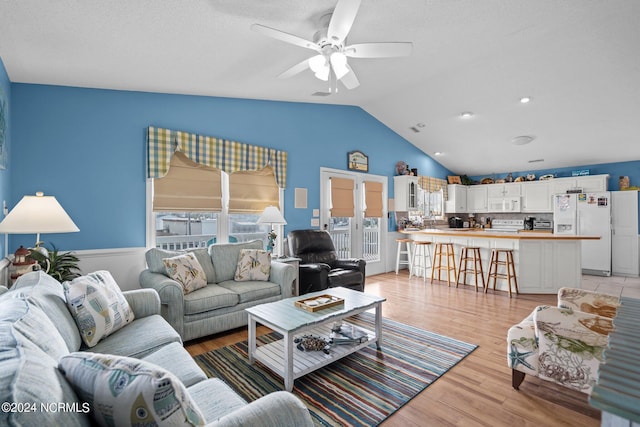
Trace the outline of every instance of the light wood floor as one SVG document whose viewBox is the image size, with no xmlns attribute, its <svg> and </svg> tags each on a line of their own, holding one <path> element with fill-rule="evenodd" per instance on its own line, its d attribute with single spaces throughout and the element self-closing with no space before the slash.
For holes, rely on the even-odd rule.
<svg viewBox="0 0 640 427">
<path fill-rule="evenodd" d="M 398 275 L 391 273 L 368 277 L 365 292 L 386 297 L 387 301 L 383 305 L 383 316 L 401 322 L 480 346 L 475 351 L 384 422 L 382 426 L 554 426 L 600 426 L 600 412 L 589 406 L 586 395 L 527 375 L 518 392 L 511 387 L 511 372 L 506 363 L 506 334 L 509 327 L 519 322 L 539 304 L 556 305 L 556 295 L 517 295 L 510 299 L 505 292 L 475 292 L 474 286 L 447 287 L 446 282 L 423 283 L 421 277 L 409 279 L 406 270 Z M 186 343 L 187 350 L 194 355 L 247 339 L 246 327 L 230 332 Z M 267 328 L 261 327 L 259 334 L 268 332 Z"/>
</svg>

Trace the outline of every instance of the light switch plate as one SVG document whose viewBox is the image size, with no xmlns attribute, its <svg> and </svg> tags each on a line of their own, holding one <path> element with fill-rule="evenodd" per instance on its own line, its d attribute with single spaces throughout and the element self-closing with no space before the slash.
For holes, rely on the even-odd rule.
<svg viewBox="0 0 640 427">
<path fill-rule="evenodd" d="M 312 218 L 311 221 L 311 226 L 314 227 L 318 227 L 320 222 L 319 223 L 319 218 Z"/>
<path fill-rule="evenodd" d="M 319 209 L 313 209 L 313 217 L 319 217 Z"/>
</svg>

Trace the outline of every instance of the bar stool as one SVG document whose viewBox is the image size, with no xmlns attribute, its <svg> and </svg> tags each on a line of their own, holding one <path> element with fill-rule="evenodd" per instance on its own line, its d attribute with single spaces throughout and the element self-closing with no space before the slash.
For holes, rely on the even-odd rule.
<svg viewBox="0 0 640 427">
<path fill-rule="evenodd" d="M 447 282 L 450 287 L 450 272 L 453 271 L 455 283 L 457 280 L 454 251 L 454 247 L 452 243 L 436 243 L 435 248 L 433 262 L 434 260 L 431 277 L 431 283 L 433 282 L 436 270 L 438 273 L 438 280 L 441 280 L 441 271 L 445 270 L 447 274 Z M 442 257 L 443 253 L 446 257 L 446 267 L 443 263 Z"/>
<path fill-rule="evenodd" d="M 458 269 L 458 273 L 456 283 L 456 289 L 462 276 L 463 279 L 461 284 L 466 285 L 467 273 L 473 273 L 476 292 L 478 291 L 478 274 L 482 281 L 483 290 L 486 286 L 479 247 L 471 247 L 465 246 L 461 248 Z M 472 265 L 469 269 L 468 262 L 472 260 Z"/>
<path fill-rule="evenodd" d="M 432 261 L 430 248 L 431 242 L 427 241 L 413 241 L 414 247 L 412 262 L 412 270 L 410 273 L 410 279 L 415 272 L 415 276 L 419 276 L 416 271 L 421 268 L 422 272 L 423 282 L 426 280 L 427 272 L 427 268 L 433 268 L 433 263 Z M 430 261 L 427 267 L 427 259 Z"/>
<path fill-rule="evenodd" d="M 412 269 L 412 262 L 411 245 L 414 240 L 407 238 L 396 238 L 397 246 L 396 266 L 395 271 L 398 275 L 400 265 L 407 265 L 410 273 Z M 401 260 L 401 255 L 406 255 L 406 260 Z M 402 250 L 402 245 L 405 244 L 405 250 Z"/>
<path fill-rule="evenodd" d="M 496 290 L 496 283 L 498 278 L 507 280 L 509 297 L 512 297 L 512 290 L 511 286 L 512 280 L 515 288 L 515 293 L 518 294 L 518 288 L 513 254 L 513 250 L 509 249 L 497 249 L 492 249 L 491 258 L 487 281 L 487 285 L 485 288 L 485 293 L 486 293 L 493 278 L 493 290 Z M 498 273 L 498 265 L 502 265 L 506 266 L 506 273 Z M 499 259 L 501 254 L 506 255 L 504 260 Z"/>
</svg>

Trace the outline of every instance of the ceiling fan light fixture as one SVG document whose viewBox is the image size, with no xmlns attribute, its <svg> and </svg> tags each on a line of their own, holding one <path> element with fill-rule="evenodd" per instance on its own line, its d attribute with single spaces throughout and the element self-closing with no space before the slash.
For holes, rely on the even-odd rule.
<svg viewBox="0 0 640 427">
<path fill-rule="evenodd" d="M 326 59 L 323 54 L 319 54 L 308 59 L 308 64 L 310 69 L 316 74 L 320 72 L 328 66 Z"/>
<path fill-rule="evenodd" d="M 333 52 L 330 57 L 331 65 L 336 75 L 337 79 L 340 79 L 350 71 L 347 67 L 347 58 L 345 54 L 341 52 Z"/>
</svg>

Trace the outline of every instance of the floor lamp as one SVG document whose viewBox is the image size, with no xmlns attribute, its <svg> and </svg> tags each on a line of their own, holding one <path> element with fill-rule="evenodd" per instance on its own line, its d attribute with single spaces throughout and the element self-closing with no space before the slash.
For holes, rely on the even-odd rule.
<svg viewBox="0 0 640 427">
<path fill-rule="evenodd" d="M 271 224 L 271 230 L 268 236 L 269 242 L 268 240 L 267 251 L 273 251 L 276 242 L 277 235 L 273 229 L 273 225 L 286 225 L 287 223 L 278 208 L 274 206 L 268 206 L 264 211 L 256 223 L 261 224 Z M 281 245 L 278 245 L 277 250 L 278 259 L 279 258 L 283 257 L 281 249 Z"/>
</svg>

